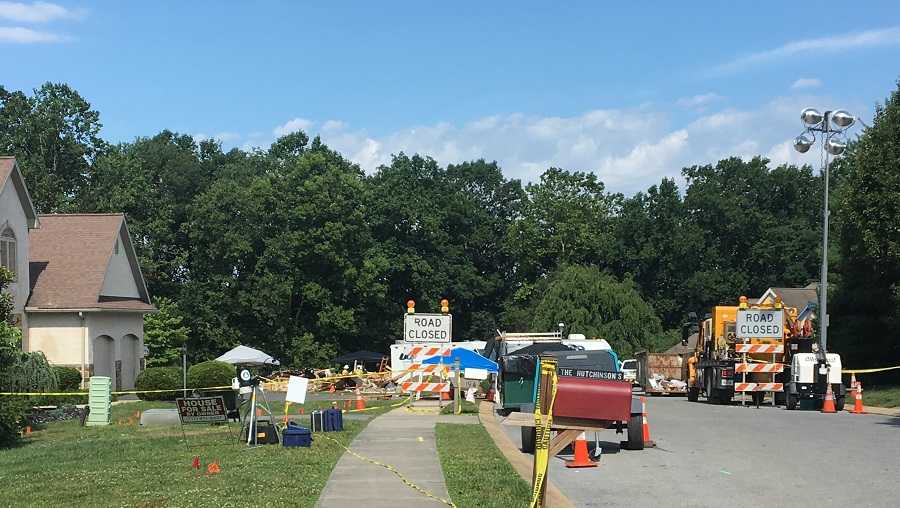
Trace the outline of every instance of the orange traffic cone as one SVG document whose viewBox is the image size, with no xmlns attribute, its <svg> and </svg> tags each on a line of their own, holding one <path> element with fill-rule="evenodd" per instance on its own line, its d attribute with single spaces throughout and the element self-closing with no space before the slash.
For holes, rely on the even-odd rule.
<svg viewBox="0 0 900 508">
<path fill-rule="evenodd" d="M 332 384 L 329 389 L 329 393 L 334 393 L 335 391 L 335 386 L 336 385 Z"/>
<path fill-rule="evenodd" d="M 647 415 L 646 402 L 646 398 L 642 396 L 641 398 L 642 406 L 642 430 L 644 445 L 646 447 L 655 447 L 656 443 L 651 439 L 649 425 Z"/>
<path fill-rule="evenodd" d="M 304 409 L 303 407 L 299 407 L 298 411 L 300 415 L 304 415 Z"/>
<path fill-rule="evenodd" d="M 857 381 L 855 384 L 854 397 L 854 408 L 852 413 L 857 414 L 865 414 L 864 410 L 862 393 L 863 389 L 861 383 Z"/>
<path fill-rule="evenodd" d="M 590 460 L 585 434 L 583 430 L 574 442 L 574 460 L 566 461 L 566 468 L 574 468 L 597 467 L 597 464 Z"/>
<path fill-rule="evenodd" d="M 831 384 L 827 382 L 827 387 L 825 397 L 823 403 L 821 413 L 836 413 L 836 408 L 835 408 L 833 392 L 832 391 Z"/>
<path fill-rule="evenodd" d="M 364 410 L 365 408 L 365 404 L 364 400 L 361 395 L 360 391 L 357 387 L 356 394 L 356 402 L 355 409 L 358 410 Z"/>
<path fill-rule="evenodd" d="M 29 426 L 26 426 L 24 430 L 24 435 L 26 436 L 30 436 L 32 433 L 32 428 L 29 424 Z"/>
<path fill-rule="evenodd" d="M 440 393 L 440 397 L 442 401 L 447 401 L 451 400 L 449 391 L 443 391 L 441 392 Z"/>
</svg>

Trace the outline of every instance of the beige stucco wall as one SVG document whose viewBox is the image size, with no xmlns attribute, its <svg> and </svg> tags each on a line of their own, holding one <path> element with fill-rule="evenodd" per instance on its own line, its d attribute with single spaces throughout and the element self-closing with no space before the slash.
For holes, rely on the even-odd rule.
<svg viewBox="0 0 900 508">
<path fill-rule="evenodd" d="M 114 364 L 112 373 L 113 387 L 119 386 L 123 389 L 133 388 L 135 378 L 139 372 L 140 360 L 143 356 L 143 314 L 134 312 L 114 312 L 106 311 L 85 313 L 88 333 L 92 347 L 90 358 L 91 363 L 94 363 L 93 345 L 98 337 L 105 336 L 112 338 L 115 344 L 114 361 L 122 361 L 122 380 L 116 379 Z M 126 343 L 127 340 L 133 340 L 137 343 Z M 130 372 L 128 366 L 133 366 Z M 134 339 L 127 337 L 132 335 Z"/>
<path fill-rule="evenodd" d="M 25 350 L 32 351 L 43 351 L 52 364 L 79 367 L 82 361 L 83 342 L 87 339 L 86 356 L 85 362 L 89 371 L 93 366 L 93 372 L 97 375 L 110 375 L 114 388 L 129 389 L 134 387 L 134 381 L 140 370 L 141 359 L 143 355 L 143 315 L 139 313 L 125 312 L 99 311 L 101 312 L 84 312 L 84 330 L 77 312 L 60 313 L 50 312 L 33 312 L 28 315 L 30 341 Z M 117 379 L 116 361 L 121 362 L 121 379 Z M 98 344 L 109 349 L 94 351 Z M 112 340 L 103 339 L 97 340 L 101 337 L 107 337 Z M 104 363 L 95 365 L 95 360 Z"/>
<path fill-rule="evenodd" d="M 101 293 L 102 296 L 125 297 L 140 298 L 140 294 L 137 287 L 131 267 L 126 254 L 125 245 L 121 238 L 122 231 L 119 236 L 117 234 L 118 254 L 114 248 L 107 268 Z"/>
<path fill-rule="evenodd" d="M 4 229 L 4 224 L 8 224 L 15 234 L 17 243 L 17 281 L 10 285 L 9 290 L 15 297 L 14 312 L 21 314 L 29 296 L 28 243 L 28 224 L 24 209 L 16 192 L 12 175 L 7 179 L 0 194 L 0 229 Z"/>
<path fill-rule="evenodd" d="M 28 351 L 43 351 L 50 364 L 80 366 L 82 361 L 82 332 L 81 321 L 76 313 L 29 313 L 29 338 Z"/>
</svg>

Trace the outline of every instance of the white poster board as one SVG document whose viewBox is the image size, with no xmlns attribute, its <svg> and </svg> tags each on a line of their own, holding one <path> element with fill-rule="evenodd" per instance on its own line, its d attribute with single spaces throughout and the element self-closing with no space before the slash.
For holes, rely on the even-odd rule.
<svg viewBox="0 0 900 508">
<path fill-rule="evenodd" d="M 465 368 L 464 370 L 463 377 L 467 379 L 478 380 L 483 380 L 487 379 L 488 375 L 487 369 L 473 368 Z"/>
<path fill-rule="evenodd" d="M 294 376 L 290 376 L 288 382 L 287 392 L 285 400 L 292 403 L 304 404 L 307 393 L 309 379 L 302 377 Z"/>
</svg>

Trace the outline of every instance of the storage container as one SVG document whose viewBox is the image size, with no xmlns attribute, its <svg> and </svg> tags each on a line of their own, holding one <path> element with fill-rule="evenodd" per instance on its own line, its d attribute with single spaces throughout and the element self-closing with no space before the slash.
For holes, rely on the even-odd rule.
<svg viewBox="0 0 900 508">
<path fill-rule="evenodd" d="M 312 432 L 321 432 L 325 431 L 325 425 L 324 412 L 320 410 L 315 410 L 310 413 L 310 427 Z"/>
<path fill-rule="evenodd" d="M 282 434 L 282 442 L 284 447 L 311 447 L 312 435 L 310 430 L 304 427 L 300 426 L 293 422 L 289 422 Z"/>
<path fill-rule="evenodd" d="M 324 420 L 325 419 L 324 427 L 326 432 L 333 431 L 343 431 L 343 425 L 342 412 L 337 409 L 332 408 L 325 410 Z"/>
</svg>

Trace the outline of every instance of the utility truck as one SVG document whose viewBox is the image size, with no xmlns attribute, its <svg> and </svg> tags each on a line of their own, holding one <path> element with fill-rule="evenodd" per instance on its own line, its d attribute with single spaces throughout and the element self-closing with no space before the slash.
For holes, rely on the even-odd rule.
<svg viewBox="0 0 900 508">
<path fill-rule="evenodd" d="M 712 403 L 728 404 L 739 394 L 742 402 L 749 400 L 758 405 L 763 401 L 767 393 L 771 393 L 773 406 L 784 404 L 790 409 L 797 407 L 799 400 L 806 398 L 823 401 L 828 385 L 832 385 L 836 407 L 843 407 L 846 391 L 841 382 L 841 364 L 839 355 L 820 351 L 811 336 L 811 329 L 800 325 L 797 319 L 797 309 L 783 306 L 780 297 L 776 297 L 774 302 L 750 304 L 745 296 L 741 296 L 737 306 L 717 306 L 700 322 L 686 327 L 683 344 L 690 333 L 695 331 L 699 334 L 695 350 L 684 366 L 689 401 L 697 401 L 702 393 Z"/>
</svg>

